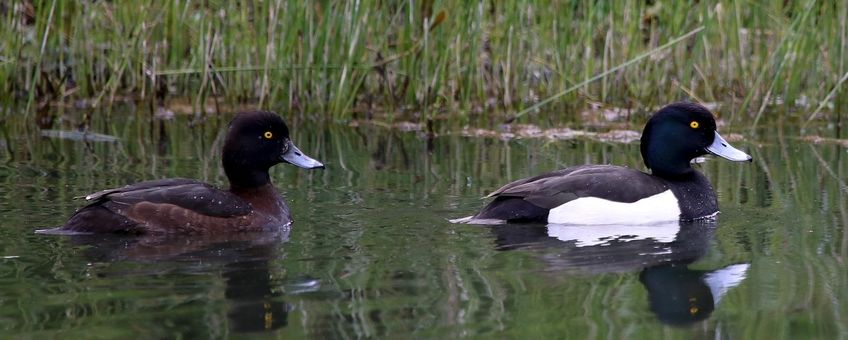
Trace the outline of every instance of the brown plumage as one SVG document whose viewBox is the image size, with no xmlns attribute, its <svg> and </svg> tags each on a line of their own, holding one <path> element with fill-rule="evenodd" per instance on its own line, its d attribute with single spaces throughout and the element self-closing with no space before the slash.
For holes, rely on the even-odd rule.
<svg viewBox="0 0 848 340">
<path fill-rule="evenodd" d="M 231 122 L 223 150 L 222 162 L 230 184 L 229 190 L 222 190 L 197 180 L 179 178 L 148 181 L 100 191 L 84 197 L 92 203 L 80 209 L 61 227 L 36 231 L 45 234 L 70 234 L 104 232 L 113 232 L 137 234 L 158 234 L 181 233 L 195 234 L 274 230 L 288 226 L 292 221 L 288 206 L 271 182 L 268 172 L 271 166 L 284 162 L 308 169 L 323 168 L 323 164 L 304 155 L 290 140 L 287 126 L 277 114 L 263 111 L 254 111 L 238 114 Z"/>
</svg>

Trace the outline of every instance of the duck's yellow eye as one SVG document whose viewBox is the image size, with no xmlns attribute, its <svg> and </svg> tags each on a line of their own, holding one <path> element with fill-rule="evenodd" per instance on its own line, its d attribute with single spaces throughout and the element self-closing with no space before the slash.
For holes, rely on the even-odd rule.
<svg viewBox="0 0 848 340">
<path fill-rule="evenodd" d="M 263 135 L 265 139 L 271 139 L 273 137 L 273 133 L 271 131 L 267 131 L 263 133 L 265 134 Z"/>
<path fill-rule="evenodd" d="M 694 121 L 690 122 L 690 127 L 694 129 L 697 129 L 699 126 L 699 122 L 697 121 Z"/>
</svg>

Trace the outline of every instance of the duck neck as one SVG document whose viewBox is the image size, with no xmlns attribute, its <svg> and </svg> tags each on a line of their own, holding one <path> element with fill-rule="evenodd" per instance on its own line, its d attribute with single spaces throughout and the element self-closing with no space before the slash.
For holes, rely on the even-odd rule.
<svg viewBox="0 0 848 340">
<path fill-rule="evenodd" d="M 222 161 L 225 173 L 229 179 L 231 191 L 234 191 L 240 189 L 249 189 L 261 187 L 269 184 L 270 182 L 269 168 L 261 167 L 257 167 L 254 165 L 250 165 L 225 157 Z"/>
<path fill-rule="evenodd" d="M 696 156 L 687 151 L 684 147 L 664 140 L 653 140 L 645 138 L 650 134 L 650 124 L 643 135 L 640 150 L 645 164 L 655 176 L 670 178 L 683 178 L 691 176 L 695 171 L 691 166 L 691 159 Z"/>
<path fill-rule="evenodd" d="M 648 162 L 648 166 L 651 170 L 652 174 L 661 177 L 675 179 L 680 179 L 690 177 L 696 174 L 696 170 L 692 168 L 689 161 L 681 162 L 673 162 L 669 160 L 663 160 L 665 161 L 653 162 Z"/>
</svg>

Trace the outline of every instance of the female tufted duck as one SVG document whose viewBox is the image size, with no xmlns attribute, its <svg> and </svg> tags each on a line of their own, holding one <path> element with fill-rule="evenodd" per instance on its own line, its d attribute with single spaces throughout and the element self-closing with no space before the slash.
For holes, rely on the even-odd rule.
<svg viewBox="0 0 848 340">
<path fill-rule="evenodd" d="M 455 223 L 486 224 L 500 224 L 510 222 L 526 222 L 588 225 L 593 224 L 644 224 L 674 220 L 691 220 L 714 216 L 718 211 L 716 195 L 708 180 L 689 165 L 692 159 L 710 153 L 732 161 L 751 161 L 751 156 L 732 147 L 716 131 L 716 123 L 710 111 L 695 103 L 681 102 L 667 105 L 653 115 L 643 130 L 640 148 L 645 165 L 651 170 L 651 174 L 624 167 L 605 165 L 588 165 L 576 166 L 509 183 L 487 196 L 496 198 L 475 215 L 451 221 Z"/>
<path fill-rule="evenodd" d="M 288 127 L 276 113 L 261 111 L 252 111 L 238 114 L 230 123 L 222 153 L 223 168 L 230 182 L 230 190 L 224 191 L 197 180 L 178 178 L 147 181 L 116 188 L 100 191 L 84 197 L 92 203 L 80 209 L 61 227 L 35 231 L 44 234 L 71 234 L 105 232 L 128 233 L 132 234 L 213 233 L 274 230 L 288 226 L 292 222 L 288 206 L 270 180 L 269 169 L 276 164 L 286 162 L 305 169 L 324 168 L 323 164 L 303 154 L 290 140 Z"/>
</svg>

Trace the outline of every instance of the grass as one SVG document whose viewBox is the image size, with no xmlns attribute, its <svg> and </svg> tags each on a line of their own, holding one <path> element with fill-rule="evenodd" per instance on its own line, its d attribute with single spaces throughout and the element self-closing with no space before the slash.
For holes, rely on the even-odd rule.
<svg viewBox="0 0 848 340">
<path fill-rule="evenodd" d="M 181 0 L 116 2 L 55 0 L 16 0 L 0 6 L 4 24 L 0 28 L 0 105 L 14 108 L 26 102 L 25 112 L 57 102 L 85 101 L 96 107 L 126 97 L 166 106 L 171 98 L 190 98 L 195 112 L 206 112 L 208 103 L 248 103 L 259 107 L 309 113 L 326 119 L 345 120 L 376 116 L 423 120 L 446 118 L 462 122 L 479 119 L 492 122 L 579 119 L 568 114 L 590 102 L 643 110 L 684 98 L 728 104 L 723 116 L 732 123 L 757 124 L 768 106 L 779 105 L 779 118 L 841 120 L 837 113 L 848 102 L 841 86 L 847 74 L 848 3 L 806 0 L 634 1 L 612 3 L 585 1 L 376 1 L 340 2 L 318 1 L 191 1 Z M 702 27 L 698 33 L 660 49 L 663 45 Z M 545 110 L 535 110 L 534 106 L 548 99 Z"/>
</svg>

